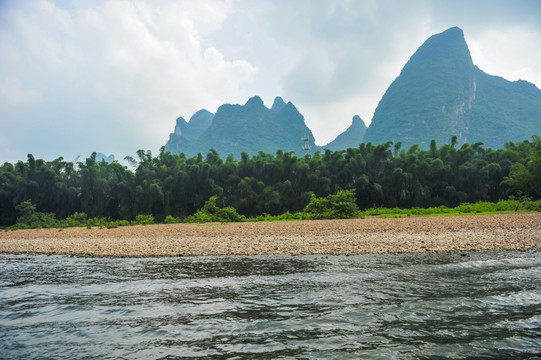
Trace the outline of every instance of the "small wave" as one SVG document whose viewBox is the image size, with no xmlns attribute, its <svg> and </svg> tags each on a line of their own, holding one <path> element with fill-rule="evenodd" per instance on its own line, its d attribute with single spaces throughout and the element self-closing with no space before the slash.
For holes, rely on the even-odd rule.
<svg viewBox="0 0 541 360">
<path fill-rule="evenodd" d="M 541 254 L 534 252 L 470 252 L 463 256 L 459 253 L 447 254 L 362 255 L 349 257 L 289 256 L 123 259 L 82 259 L 78 258 L 0 255 L 0 277 L 5 285 L 0 288 L 0 341 L 4 358 L 122 358 L 139 359 L 184 356 L 228 358 L 390 358 L 413 359 L 454 358 L 535 358 L 541 336 Z"/>
</svg>

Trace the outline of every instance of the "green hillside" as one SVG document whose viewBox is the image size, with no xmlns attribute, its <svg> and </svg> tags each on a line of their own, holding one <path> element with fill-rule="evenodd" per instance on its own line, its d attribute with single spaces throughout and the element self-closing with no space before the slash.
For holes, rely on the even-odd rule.
<svg viewBox="0 0 541 360">
<path fill-rule="evenodd" d="M 529 82 L 523 81 L 510 82 L 500 77 L 489 75 L 476 68 L 475 76 L 477 85 L 476 97 L 471 110 L 467 115 L 470 123 L 470 130 L 467 142 L 477 142 L 482 141 L 487 146 L 500 148 L 508 141 L 515 141 L 525 139 L 534 134 L 541 134 L 541 91 Z"/>
<path fill-rule="evenodd" d="M 211 125 L 214 114 L 204 109 L 197 111 L 190 119 L 187 123 L 184 118 L 181 117 L 177 118 L 174 132 L 170 136 L 169 141 L 166 143 L 165 148 L 172 153 L 180 153 L 182 149 L 191 147 L 193 142 L 197 140 L 202 133 Z"/>
<path fill-rule="evenodd" d="M 267 108 L 259 97 L 255 96 L 248 100 L 245 105 L 239 105 L 225 104 L 220 106 L 213 118 L 210 126 L 196 138 L 190 138 L 180 135 L 171 134 L 170 139 L 166 145 L 166 150 L 175 153 L 184 153 L 189 156 L 199 153 L 206 154 L 210 149 L 214 149 L 224 158 L 229 154 L 234 154 L 236 158 L 240 158 L 240 153 L 245 152 L 251 155 L 256 154 L 260 151 L 274 153 L 278 150 L 293 151 L 298 154 L 303 154 L 303 144 L 302 137 L 308 135 L 310 148 L 315 150 L 314 138 L 310 130 L 306 125 L 303 117 L 291 102 L 287 103 L 277 96 L 271 109 Z"/>
<path fill-rule="evenodd" d="M 363 141 L 378 144 L 391 140 L 396 142 L 401 141 L 406 148 L 417 143 L 423 148 L 428 148 L 431 139 L 435 139 L 440 144 L 448 141 L 452 135 L 457 135 L 460 143 L 469 142 L 482 142 L 489 147 L 501 148 L 508 141 L 517 141 L 525 139 L 536 133 L 541 133 L 541 91 L 531 84 L 524 81 L 510 82 L 502 78 L 488 75 L 474 66 L 461 28 L 453 27 L 428 39 L 415 53 L 406 64 L 398 77 L 390 86 L 379 103 Z"/>
</svg>

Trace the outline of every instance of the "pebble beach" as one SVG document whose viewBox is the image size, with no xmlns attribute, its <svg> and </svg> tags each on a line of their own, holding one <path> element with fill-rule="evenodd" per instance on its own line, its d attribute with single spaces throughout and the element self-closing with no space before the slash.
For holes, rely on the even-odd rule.
<svg viewBox="0 0 541 360">
<path fill-rule="evenodd" d="M 309 221 L 190 224 L 163 224 L 122 227 L 111 229 L 103 228 L 33 229 L 31 230 L 0 231 L 0 253 L 57 254 L 80 256 L 110 256 L 117 257 L 231 255 L 252 255 L 275 254 L 306 255 L 310 254 L 351 255 L 358 254 L 440 252 L 481 250 L 522 250 L 541 249 L 541 213 L 524 214 L 386 218 L 368 217 L 364 219 L 338 220 L 313 220 Z"/>
</svg>

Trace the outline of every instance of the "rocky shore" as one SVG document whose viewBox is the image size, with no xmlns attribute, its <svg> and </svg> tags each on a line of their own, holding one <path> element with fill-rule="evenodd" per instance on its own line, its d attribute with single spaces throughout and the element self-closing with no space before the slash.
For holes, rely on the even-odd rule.
<svg viewBox="0 0 541 360">
<path fill-rule="evenodd" d="M 513 214 L 441 217 L 370 218 L 347 220 L 323 220 L 313 221 L 207 224 L 167 224 L 125 227 L 110 229 L 102 228 L 37 229 L 0 232 L 0 253 L 65 254 L 83 256 L 181 256 L 200 255 L 329 254 L 395 253 L 408 252 L 438 252 L 497 249 L 514 250 L 541 249 L 541 213 L 527 214 Z"/>
</svg>

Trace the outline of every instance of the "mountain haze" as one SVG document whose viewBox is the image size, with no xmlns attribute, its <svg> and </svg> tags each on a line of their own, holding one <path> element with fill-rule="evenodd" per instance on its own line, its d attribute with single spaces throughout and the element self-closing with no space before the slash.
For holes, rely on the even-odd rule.
<svg viewBox="0 0 541 360">
<path fill-rule="evenodd" d="M 115 157 L 112 153 L 108 156 L 100 152 L 97 152 L 96 155 L 96 161 L 99 162 L 104 161 L 108 163 L 111 163 L 115 161 Z"/>
<path fill-rule="evenodd" d="M 488 147 L 502 147 L 506 141 L 519 141 L 529 138 L 535 133 L 540 133 L 541 115 L 541 91 L 532 84 L 523 81 L 511 82 L 499 77 L 488 75 L 473 64 L 462 30 L 456 26 L 431 37 L 417 50 L 406 64 L 397 78 L 389 87 L 377 107 L 370 125 L 362 141 L 377 144 L 391 140 L 396 142 L 401 141 L 406 148 L 416 143 L 422 147 L 427 148 L 431 140 L 435 139 L 439 144 L 447 143 L 452 135 L 457 135 L 459 142 L 482 142 Z"/>
</svg>

